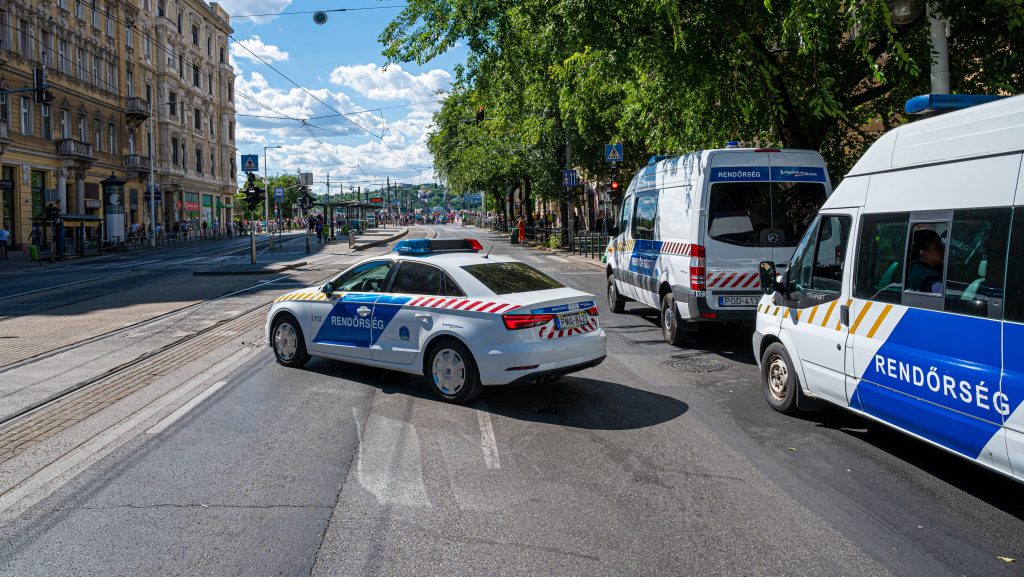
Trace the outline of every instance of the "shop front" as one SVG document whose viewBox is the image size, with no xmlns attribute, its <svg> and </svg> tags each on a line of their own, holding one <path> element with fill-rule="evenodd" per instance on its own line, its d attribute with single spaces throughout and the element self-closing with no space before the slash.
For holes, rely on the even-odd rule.
<svg viewBox="0 0 1024 577">
<path fill-rule="evenodd" d="M 214 226 L 214 220 L 213 213 L 214 207 L 212 195 L 204 194 L 200 196 L 202 197 L 201 215 L 201 221 L 206 223 L 210 227 Z"/>
<path fill-rule="evenodd" d="M 15 187 L 16 182 L 14 171 L 14 167 L 8 166 L 2 166 L 0 169 L 0 222 L 10 234 L 12 249 L 18 249 L 18 245 L 19 233 L 15 211 L 16 204 Z"/>
</svg>

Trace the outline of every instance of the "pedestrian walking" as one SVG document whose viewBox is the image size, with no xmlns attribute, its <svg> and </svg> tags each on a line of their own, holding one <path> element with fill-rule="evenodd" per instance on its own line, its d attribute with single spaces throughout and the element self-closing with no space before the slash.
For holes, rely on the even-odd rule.
<svg viewBox="0 0 1024 577">
<path fill-rule="evenodd" d="M 520 244 L 524 243 L 525 239 L 525 223 L 523 218 L 519 217 L 517 224 L 518 232 L 518 239 Z"/>
<path fill-rule="evenodd" d="M 10 241 L 10 233 L 7 229 L 7 225 L 0 225 L 0 258 L 4 259 L 8 259 L 8 245 Z"/>
</svg>

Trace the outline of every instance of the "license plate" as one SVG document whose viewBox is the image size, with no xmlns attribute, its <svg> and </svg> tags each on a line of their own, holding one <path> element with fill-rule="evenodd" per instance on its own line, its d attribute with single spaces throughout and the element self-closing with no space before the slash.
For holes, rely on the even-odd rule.
<svg viewBox="0 0 1024 577">
<path fill-rule="evenodd" d="M 559 315 L 555 318 L 555 328 L 559 330 L 580 327 L 587 323 L 587 314 L 584 310 L 579 312 Z"/>
<path fill-rule="evenodd" d="M 758 304 L 760 297 L 756 296 L 720 296 L 718 301 L 720 307 L 754 307 Z"/>
</svg>

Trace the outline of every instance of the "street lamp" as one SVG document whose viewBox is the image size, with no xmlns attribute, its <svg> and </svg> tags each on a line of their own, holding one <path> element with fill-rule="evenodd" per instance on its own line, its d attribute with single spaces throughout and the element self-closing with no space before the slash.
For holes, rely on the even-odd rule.
<svg viewBox="0 0 1024 577">
<path fill-rule="evenodd" d="M 264 146 L 264 180 L 266 188 L 267 188 L 265 196 L 265 219 L 267 226 L 267 230 L 269 238 L 269 246 L 272 250 L 274 248 L 273 239 L 273 235 L 270 229 L 270 215 L 269 211 L 270 197 L 270 184 L 267 175 L 267 150 L 272 149 L 278 149 L 283 147 L 278 145 L 279 146 Z"/>
</svg>

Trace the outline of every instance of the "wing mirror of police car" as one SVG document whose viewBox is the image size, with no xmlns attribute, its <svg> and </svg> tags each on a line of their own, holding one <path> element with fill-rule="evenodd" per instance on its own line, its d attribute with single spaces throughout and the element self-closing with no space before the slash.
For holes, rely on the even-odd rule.
<svg viewBox="0 0 1024 577">
<path fill-rule="evenodd" d="M 334 291 L 334 286 L 332 282 L 327 282 L 320 288 L 320 292 L 321 292 L 327 295 L 331 295 Z"/>
<path fill-rule="evenodd" d="M 759 265 L 760 284 L 762 292 L 766 295 L 771 295 L 777 292 L 784 292 L 784 283 L 779 283 L 775 264 L 770 261 L 761 261 Z"/>
</svg>

